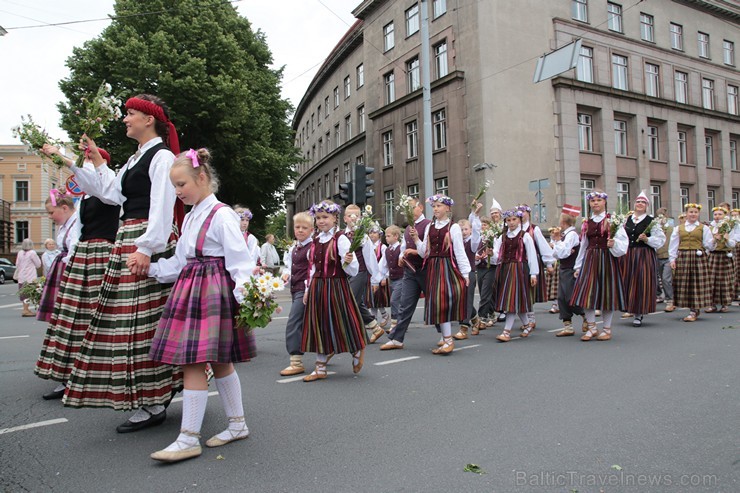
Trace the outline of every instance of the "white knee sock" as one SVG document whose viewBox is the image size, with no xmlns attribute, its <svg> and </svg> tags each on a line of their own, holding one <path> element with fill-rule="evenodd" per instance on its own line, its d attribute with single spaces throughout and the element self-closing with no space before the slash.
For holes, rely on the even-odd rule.
<svg viewBox="0 0 740 493">
<path fill-rule="evenodd" d="M 602 316 L 604 323 L 604 327 L 607 328 L 611 328 L 613 315 L 614 312 L 610 310 L 609 311 L 605 310 L 602 312 Z"/>
<path fill-rule="evenodd" d="M 506 332 L 510 332 L 513 326 L 517 316 L 517 314 L 512 312 L 510 313 L 506 313 L 506 318 L 504 330 Z"/>
<path fill-rule="evenodd" d="M 216 385 L 227 417 L 232 418 L 243 417 L 244 415 L 240 380 L 235 370 L 229 375 L 225 377 L 215 379 Z"/>
<path fill-rule="evenodd" d="M 590 324 L 596 323 L 595 322 L 596 317 L 595 313 L 595 309 L 585 309 L 585 315 L 586 321 Z"/>
<path fill-rule="evenodd" d="M 531 319 L 528 313 L 519 313 L 518 316 L 523 325 L 527 325 L 529 323 L 534 320 L 533 315 Z"/>
<path fill-rule="evenodd" d="M 183 406 L 181 426 L 181 432 L 175 442 L 164 449 L 167 451 L 176 451 L 197 445 L 199 441 L 198 437 L 190 435 L 200 433 L 208 398 L 208 390 L 191 390 L 185 389 L 183 392 Z M 190 434 L 183 433 L 188 431 Z"/>
<path fill-rule="evenodd" d="M 451 337 L 452 328 L 451 322 L 445 322 L 440 324 L 440 327 L 442 332 L 442 336 L 445 337 Z"/>
</svg>

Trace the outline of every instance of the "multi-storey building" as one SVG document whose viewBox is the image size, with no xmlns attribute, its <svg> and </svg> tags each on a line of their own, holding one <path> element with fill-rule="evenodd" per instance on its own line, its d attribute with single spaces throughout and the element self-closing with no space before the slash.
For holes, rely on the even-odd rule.
<svg viewBox="0 0 740 493">
<path fill-rule="evenodd" d="M 0 199 L 10 203 L 10 248 L 16 251 L 25 238 L 32 238 L 37 249 L 42 249 L 41 242 L 48 238 L 54 238 L 56 234 L 56 227 L 50 219 L 45 208 L 45 202 L 51 188 L 64 188 L 70 173 L 66 168 L 60 169 L 51 162 L 28 152 L 24 145 L 2 145 L 0 149 Z"/>
<path fill-rule="evenodd" d="M 309 87 L 296 112 L 293 125 L 305 161 L 299 164 L 293 205 L 300 211 L 324 197 L 336 197 L 339 184 L 350 180 L 351 164 L 359 162 L 375 167 L 374 205 L 384 223 L 399 221 L 391 207 L 399 192 L 422 196 L 443 191 L 464 205 L 486 179 L 496 180 L 485 198 L 495 197 L 507 208 L 523 201 L 534 206 L 535 221 L 554 226 L 559 208 L 565 203 L 584 205 L 584 191 L 602 187 L 610 195 L 609 208 L 630 204 L 641 190 L 648 192 L 654 207 L 665 206 L 676 216 L 685 202 L 701 202 L 709 208 L 724 200 L 740 208 L 740 172 L 736 150 L 740 134 L 740 81 L 735 50 L 740 38 L 740 4 L 724 0 L 654 0 L 650 2 L 591 0 L 516 1 L 486 0 L 432 0 L 428 1 L 431 83 L 431 113 L 434 190 L 423 190 L 421 56 L 421 1 L 365 0 L 352 12 L 359 19 L 331 53 Z M 583 41 L 577 68 L 535 85 L 532 80 L 537 56 L 579 39 Z"/>
</svg>

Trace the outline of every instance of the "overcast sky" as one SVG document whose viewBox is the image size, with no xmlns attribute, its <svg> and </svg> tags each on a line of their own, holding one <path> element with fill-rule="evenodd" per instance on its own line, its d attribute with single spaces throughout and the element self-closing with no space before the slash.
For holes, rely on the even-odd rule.
<svg viewBox="0 0 740 493">
<path fill-rule="evenodd" d="M 60 118 L 55 105 L 64 99 L 57 82 L 69 74 L 65 62 L 74 47 L 83 45 L 86 40 L 96 38 L 108 24 L 109 20 L 73 24 L 66 26 L 14 30 L 15 27 L 89 19 L 103 19 L 113 12 L 114 0 L 0 0 L 0 25 L 8 30 L 8 34 L 0 38 L 0 58 L 3 74 L 0 78 L 0 144 L 16 144 L 20 142 L 12 138 L 10 128 L 20 123 L 20 115 L 31 114 L 36 122 L 46 127 L 52 138 L 67 138 L 66 134 L 57 126 Z M 285 66 L 282 91 L 284 96 L 297 106 L 305 90 L 324 59 L 355 20 L 351 13 L 361 0 L 243 0 L 235 2 L 239 12 L 251 21 L 253 29 L 260 29 L 265 33 L 276 67 Z"/>
</svg>

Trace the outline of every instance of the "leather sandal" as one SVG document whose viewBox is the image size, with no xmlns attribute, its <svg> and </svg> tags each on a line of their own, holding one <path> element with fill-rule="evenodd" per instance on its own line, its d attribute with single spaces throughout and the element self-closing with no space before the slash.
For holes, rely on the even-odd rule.
<svg viewBox="0 0 740 493">
<path fill-rule="evenodd" d="M 310 382 L 322 379 L 326 379 L 327 377 L 326 363 L 316 362 L 315 366 L 315 370 L 310 374 L 303 378 L 303 382 Z"/>
<path fill-rule="evenodd" d="M 358 373 L 360 372 L 363 366 L 364 362 L 364 356 L 365 352 L 363 348 L 359 351 L 359 355 L 356 354 L 358 353 L 353 354 L 353 373 L 357 374 Z M 358 361 L 357 364 L 354 363 L 355 359 L 359 360 Z"/>
<path fill-rule="evenodd" d="M 729 310 L 727 306 L 722 306 L 719 310 L 719 312 L 723 313 L 727 313 Z"/>
<path fill-rule="evenodd" d="M 375 343 L 378 339 L 384 335 L 385 335 L 385 331 L 382 327 L 382 326 L 374 329 L 369 339 L 369 343 L 371 344 Z"/>
<path fill-rule="evenodd" d="M 525 328 L 520 336 L 522 338 L 527 338 L 534 329 L 535 328 L 533 323 L 529 323 L 531 324 L 527 324 L 526 328 Z"/>
<path fill-rule="evenodd" d="M 217 434 L 207 440 L 205 444 L 206 446 L 211 448 L 221 446 L 236 441 L 245 439 L 249 437 L 249 430 L 245 423 L 245 419 L 243 415 L 240 417 L 229 417 L 229 423 L 243 423 L 243 428 L 239 430 L 233 430 L 229 427 L 224 431 L 228 432 L 229 437 L 225 439 L 220 438 Z"/>
<path fill-rule="evenodd" d="M 672 303 L 669 304 L 667 303 L 665 308 L 664 311 L 669 313 L 674 311 L 676 310 L 676 306 Z"/>
<path fill-rule="evenodd" d="M 593 324 L 588 324 L 588 329 L 586 333 L 582 335 L 581 340 L 582 341 L 589 341 L 595 337 L 598 336 L 599 333 L 595 323 Z"/>
<path fill-rule="evenodd" d="M 451 337 L 443 339 L 443 345 L 431 351 L 433 354 L 444 355 L 451 354 L 454 349 L 454 339 Z"/>
<path fill-rule="evenodd" d="M 476 336 L 480 334 L 480 330 L 478 325 L 474 326 L 473 326 L 471 330 L 471 335 Z"/>
<path fill-rule="evenodd" d="M 611 339 L 611 329 L 609 328 L 604 328 L 602 332 L 596 337 L 596 340 L 601 341 L 607 341 Z"/>
<path fill-rule="evenodd" d="M 698 315 L 696 312 L 692 311 L 687 316 L 683 318 L 683 321 L 686 322 L 694 322 L 697 320 L 698 316 Z"/>
<path fill-rule="evenodd" d="M 501 342 L 508 342 L 511 340 L 510 331 L 505 330 L 495 338 Z"/>
<path fill-rule="evenodd" d="M 718 311 L 716 307 L 717 306 L 711 306 L 705 309 L 706 314 L 707 313 L 714 313 Z"/>
<path fill-rule="evenodd" d="M 464 340 L 468 339 L 468 326 L 464 325 L 461 325 L 460 328 L 459 332 L 453 335 L 453 338 L 457 340 Z"/>
</svg>

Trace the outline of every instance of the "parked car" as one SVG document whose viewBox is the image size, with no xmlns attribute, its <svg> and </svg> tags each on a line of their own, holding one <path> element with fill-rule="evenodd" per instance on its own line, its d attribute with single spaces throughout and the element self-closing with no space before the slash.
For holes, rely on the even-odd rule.
<svg viewBox="0 0 740 493">
<path fill-rule="evenodd" d="M 16 269 L 16 266 L 10 261 L 4 258 L 0 258 L 0 284 L 4 284 L 7 279 L 12 279 Z"/>
</svg>

